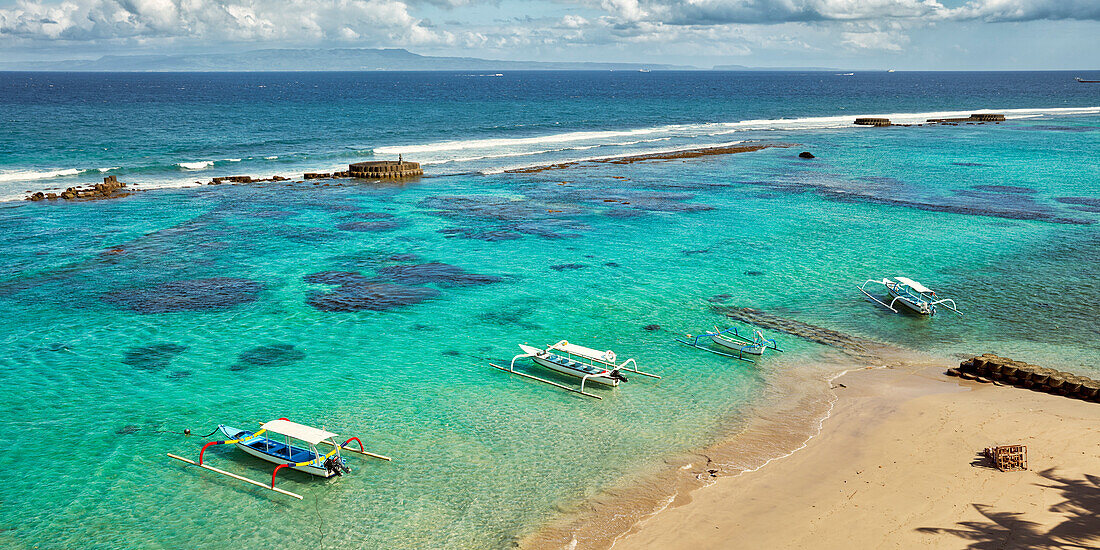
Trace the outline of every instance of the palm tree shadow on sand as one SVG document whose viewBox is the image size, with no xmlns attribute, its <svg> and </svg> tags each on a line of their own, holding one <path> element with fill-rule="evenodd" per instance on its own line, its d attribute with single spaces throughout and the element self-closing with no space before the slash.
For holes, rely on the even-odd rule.
<svg viewBox="0 0 1100 550">
<path fill-rule="evenodd" d="M 918 528 L 917 532 L 933 534 L 948 534 L 972 541 L 968 548 L 975 550 L 999 550 L 1009 548 L 1063 549 L 1100 549 L 1100 476 L 1086 474 L 1083 479 L 1075 480 L 1055 475 L 1052 468 L 1038 474 L 1051 482 L 1040 486 L 1058 490 L 1065 500 L 1051 507 L 1050 511 L 1065 514 L 1065 520 L 1044 533 L 1039 524 L 1023 519 L 1023 514 L 1012 512 L 997 512 L 987 505 L 971 504 L 990 521 L 974 521 L 960 522 L 956 528 Z"/>
</svg>

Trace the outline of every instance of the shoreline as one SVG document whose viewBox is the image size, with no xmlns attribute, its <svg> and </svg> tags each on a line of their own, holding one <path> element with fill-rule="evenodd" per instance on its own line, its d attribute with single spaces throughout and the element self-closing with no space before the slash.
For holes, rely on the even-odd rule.
<svg viewBox="0 0 1100 550">
<path fill-rule="evenodd" d="M 674 503 L 638 522 L 608 545 L 577 544 L 576 548 L 649 548 L 688 549 L 725 548 L 732 539 L 745 548 L 964 547 L 973 540 L 1002 541 L 1024 547 L 1055 538 L 1069 544 L 1100 544 L 1100 529 L 1078 525 L 1084 488 L 1100 489 L 1088 475 L 1100 470 L 1100 441 L 1080 436 L 1100 425 L 1100 408 L 1093 403 L 1048 394 L 947 378 L 937 366 L 896 367 L 851 371 L 835 378 L 832 414 L 822 419 L 820 434 L 808 439 L 804 446 L 757 469 L 725 477 L 695 491 L 681 504 Z M 976 454 L 987 446 L 1020 443 L 1029 446 L 1028 472 L 1001 472 L 991 468 Z"/>
</svg>

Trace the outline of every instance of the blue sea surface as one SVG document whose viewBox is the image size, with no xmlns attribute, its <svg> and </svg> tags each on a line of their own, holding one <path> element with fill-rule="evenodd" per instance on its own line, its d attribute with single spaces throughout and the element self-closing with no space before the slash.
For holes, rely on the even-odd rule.
<svg viewBox="0 0 1100 550">
<path fill-rule="evenodd" d="M 673 338 L 730 323 L 715 306 L 747 307 L 945 359 L 987 352 L 1100 377 L 1100 286 L 1093 272 L 1100 254 L 1100 87 L 1077 84 L 1068 73 L 664 73 L 505 73 L 502 77 L 446 73 L 67 74 L 5 72 L 0 79 L 0 183 L 8 194 L 91 183 L 107 174 L 149 190 L 106 202 L 0 204 L 1 386 L 8 392 L 0 413 L 0 544 L 18 548 L 264 547 L 505 548 L 570 507 L 629 477 L 661 470 L 665 457 L 709 446 L 745 423 L 761 399 L 783 400 L 778 380 L 804 380 L 808 393 L 838 369 L 863 365 L 819 344 L 772 332 L 786 350 L 749 364 L 690 349 Z M 280 416 L 361 439 L 368 450 L 395 458 L 392 463 L 349 456 L 350 475 L 325 481 L 282 470 L 277 485 L 306 497 L 299 501 L 170 460 L 165 453 L 194 457 L 219 422 L 247 429 Z M 633 358 L 662 380 L 634 376 L 598 401 L 493 370 L 520 352 L 517 344 L 545 345 L 563 339 Z M 291 175 L 398 156 L 425 163 L 426 178 L 399 184 L 313 181 L 182 187 L 223 175 Z M 956 300 L 964 315 L 921 318 L 891 313 L 863 299 L 855 287 L 866 279 L 907 275 Z M 776 145 L 753 152 L 633 163 L 581 162 L 558 169 L 513 174 L 509 168 L 737 143 Z M 887 114 L 900 123 L 980 109 L 1008 114 L 1003 124 L 866 128 L 851 126 L 854 116 Z M 272 467 L 227 446 L 206 450 L 209 464 L 263 482 Z"/>
</svg>

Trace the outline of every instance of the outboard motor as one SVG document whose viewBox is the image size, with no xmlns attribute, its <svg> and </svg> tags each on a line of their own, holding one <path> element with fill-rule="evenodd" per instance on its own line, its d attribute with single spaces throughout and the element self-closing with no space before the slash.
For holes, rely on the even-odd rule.
<svg viewBox="0 0 1100 550">
<path fill-rule="evenodd" d="M 620 369 L 616 368 L 610 372 L 609 376 L 610 378 L 624 382 L 628 381 L 626 377 L 620 373 Z"/>
<path fill-rule="evenodd" d="M 334 474 L 335 475 L 340 476 L 351 471 L 345 464 L 344 461 L 341 457 L 333 456 L 325 460 L 323 464 L 327 471 L 330 475 Z"/>
</svg>

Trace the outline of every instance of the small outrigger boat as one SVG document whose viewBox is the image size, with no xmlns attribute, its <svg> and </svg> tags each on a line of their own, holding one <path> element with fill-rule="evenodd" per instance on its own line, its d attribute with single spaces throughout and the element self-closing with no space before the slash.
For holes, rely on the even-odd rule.
<svg viewBox="0 0 1100 550">
<path fill-rule="evenodd" d="M 586 383 L 591 382 L 608 387 L 615 387 L 628 380 L 621 372 L 626 371 L 636 374 L 661 379 L 659 375 L 639 371 L 635 359 L 631 358 L 617 364 L 617 355 L 612 351 L 601 351 L 573 344 L 563 340 L 555 344 L 547 346 L 545 350 L 522 344 L 518 345 L 523 352 L 515 356 L 507 368 L 491 363 L 492 367 L 590 397 L 601 399 L 603 397 L 585 391 Z M 516 360 L 531 357 L 535 363 L 556 372 L 581 379 L 580 389 L 574 388 L 515 370 Z"/>
<path fill-rule="evenodd" d="M 894 281 L 886 277 L 881 280 L 867 280 L 859 289 L 866 297 L 894 312 L 899 313 L 895 305 L 899 305 L 912 312 L 933 317 L 940 306 L 962 316 L 954 301 L 950 299 L 940 299 L 935 292 L 918 282 L 908 278 L 897 276 Z M 893 298 L 889 303 L 883 301 L 870 294 L 866 289 L 867 284 L 882 284 Z"/>
<path fill-rule="evenodd" d="M 696 348 L 723 356 L 736 358 L 748 362 L 755 362 L 751 359 L 744 356 L 746 355 L 763 356 L 765 348 L 781 351 L 774 339 L 767 339 L 760 330 L 754 329 L 751 338 L 740 333 L 736 326 L 720 331 L 716 325 L 713 331 L 707 331 L 695 336 L 688 334 L 685 335 L 692 340 L 677 338 L 676 341 Z M 707 339 L 724 351 L 717 350 L 699 342 Z"/>
<path fill-rule="evenodd" d="M 169 457 L 224 475 L 302 500 L 302 496 L 275 487 L 275 478 L 280 469 L 289 468 L 323 478 L 338 476 L 351 471 L 346 465 L 341 450 L 389 461 L 389 457 L 366 452 L 358 437 L 351 437 L 341 445 L 336 443 L 336 434 L 280 418 L 263 424 L 260 430 L 255 432 L 219 425 L 214 433 L 220 432 L 229 439 L 208 442 L 201 448 L 198 462 L 169 453 Z M 270 485 L 253 480 L 212 467 L 203 463 L 203 456 L 208 447 L 222 444 L 231 444 L 253 456 L 279 465 L 273 471 Z M 334 447 L 331 451 L 322 455 L 316 448 L 319 443 Z M 348 447 L 353 440 L 360 446 L 358 450 Z M 283 436 L 281 440 L 273 439 L 269 434 Z"/>
</svg>

